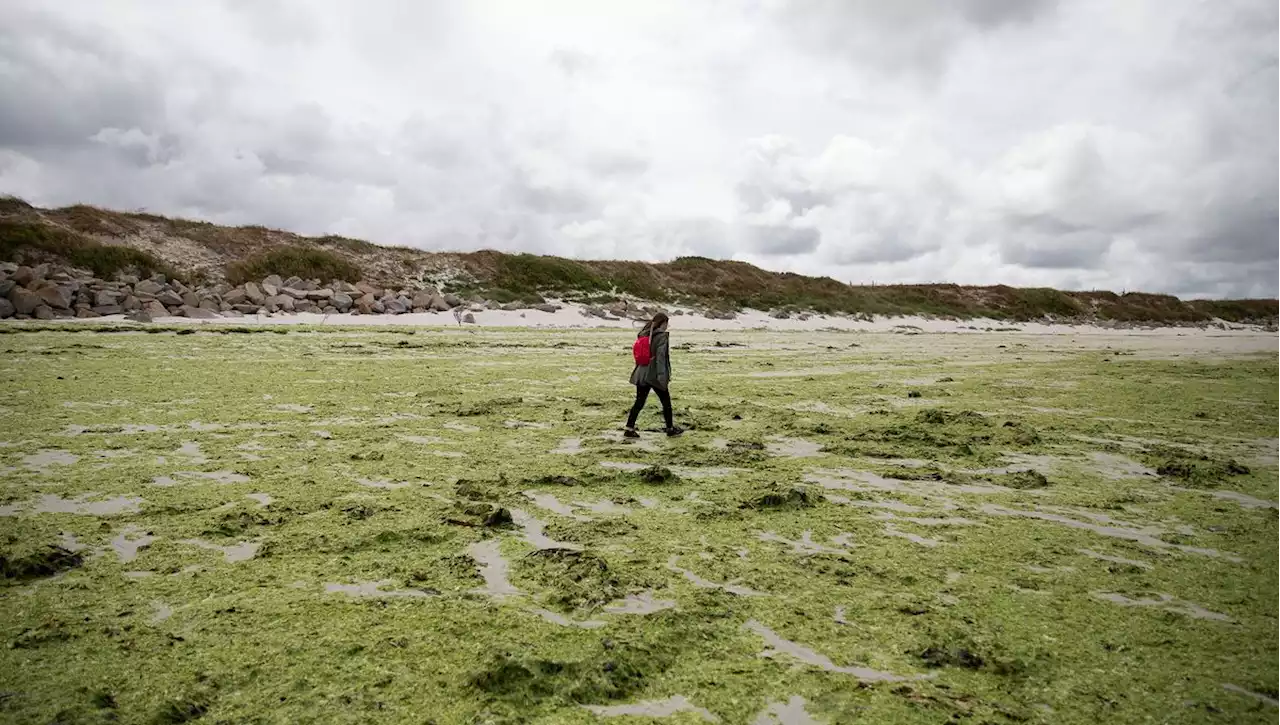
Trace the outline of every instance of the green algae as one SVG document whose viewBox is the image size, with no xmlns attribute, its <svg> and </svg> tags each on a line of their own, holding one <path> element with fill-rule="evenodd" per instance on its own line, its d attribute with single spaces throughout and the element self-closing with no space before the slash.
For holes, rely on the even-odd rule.
<svg viewBox="0 0 1280 725">
<path fill-rule="evenodd" d="M 682 439 L 644 433 L 639 446 L 616 436 L 631 402 L 626 331 L 382 331 L 290 328 L 285 334 L 100 335 L 52 330 L 13 336 L 0 371 L 6 393 L 0 486 L 5 557 L 31 557 L 71 536 L 84 548 L 80 565 L 0 584 L 0 714 L 15 721 L 92 720 L 108 712 L 123 723 L 198 716 L 213 721 L 595 722 L 584 707 L 682 696 L 729 722 L 750 722 L 771 703 L 802 695 L 814 717 L 833 722 L 940 722 L 954 717 L 993 722 L 1196 722 L 1215 710 L 1233 722 L 1273 722 L 1275 709 L 1222 686 L 1275 693 L 1277 511 L 1211 495 L 1225 492 L 1275 502 L 1275 357 L 1185 355 L 1170 360 L 1135 337 L 1136 355 L 1104 356 L 1078 339 L 1001 334 L 999 350 L 989 336 L 685 332 L 673 392 L 681 418 L 696 422 Z M 745 624 L 750 620 L 844 668 L 862 667 L 932 680 L 870 684 L 787 657 L 760 657 L 768 645 Z M 519 596 L 489 597 L 468 546 L 496 540 Z M 142 503 L 109 515 L 30 510 L 45 495 L 78 502 L 131 496 Z M 1230 617 L 1231 622 L 1197 619 L 1170 608 L 1118 606 L 1096 591 L 1142 600 L 1165 594 Z M 436 594 L 425 597 L 351 597 L 325 587 L 368 582 Z M 612 614 L 609 604 L 645 591 L 677 606 L 649 614 Z M 517 509 L 542 521 L 545 536 L 583 549 L 538 551 L 524 536 Z M 130 530 L 155 537 L 128 562 L 115 554 L 110 542 Z M 818 451 L 802 458 L 768 447 L 774 436 L 805 441 Z M 258 545 L 256 556 L 240 561 L 184 540 L 221 546 Z M 1180 464 L 1158 475 L 1114 475 L 1115 458 L 1152 468 Z M 23 460 L 42 451 L 66 451 L 75 463 L 28 467 Z M 532 612 L 539 607 L 603 627 L 564 626 Z M 553 494 L 568 514 L 538 506 L 526 493 Z M 650 405 L 639 427 L 661 429 L 660 413 Z M 988 514 L 987 506 L 1069 520 Z M 172 608 L 171 617 L 153 623 L 154 601 Z M 582 441 L 570 453 L 553 453 L 567 437 Z M 179 477 L 182 471 L 245 477 Z M 670 473 L 645 481 L 650 466 Z"/>
</svg>

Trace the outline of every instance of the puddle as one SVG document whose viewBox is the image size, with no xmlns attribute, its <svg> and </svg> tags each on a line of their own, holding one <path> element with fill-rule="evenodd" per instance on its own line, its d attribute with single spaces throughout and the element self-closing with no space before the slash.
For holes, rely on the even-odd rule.
<svg viewBox="0 0 1280 725">
<path fill-rule="evenodd" d="M 274 410 L 283 412 L 304 413 L 313 412 L 313 407 L 308 405 L 296 404 L 278 404 L 271 407 Z"/>
<path fill-rule="evenodd" d="M 756 716 L 751 725 L 822 725 L 822 721 L 813 718 L 806 710 L 806 702 L 803 697 L 793 696 L 786 702 L 770 702 L 763 711 Z"/>
<path fill-rule="evenodd" d="M 134 526 L 130 526 L 125 528 L 110 541 L 110 546 L 122 563 L 134 561 L 137 557 L 140 550 L 147 547 L 157 539 Z"/>
<path fill-rule="evenodd" d="M 424 445 L 443 443 L 447 443 L 450 442 L 445 439 L 433 436 L 400 435 L 399 438 L 407 442 Z"/>
<path fill-rule="evenodd" d="M 1185 615 L 1193 618 L 1227 622 L 1233 621 L 1229 616 L 1208 610 L 1194 603 L 1177 599 L 1170 595 L 1157 592 L 1154 599 L 1131 599 L 1122 594 L 1111 592 L 1092 592 L 1092 595 L 1096 598 L 1126 607 L 1153 607 Z"/>
<path fill-rule="evenodd" d="M 443 428 L 465 433 L 476 433 L 480 431 L 480 428 L 462 423 L 450 421 L 442 424 Z"/>
<path fill-rule="evenodd" d="M 824 498 L 833 503 L 869 508 L 879 508 L 908 513 L 921 512 L 929 510 L 923 507 L 917 506 L 894 500 L 879 500 L 873 501 L 857 500 L 836 494 L 826 494 Z"/>
<path fill-rule="evenodd" d="M 726 477 L 739 474 L 750 473 L 747 469 L 724 467 L 707 467 L 703 468 L 695 467 L 673 466 L 669 468 L 680 477 L 693 479 L 702 478 L 707 478 Z"/>
<path fill-rule="evenodd" d="M 674 572 L 682 574 L 690 583 L 699 588 L 712 589 L 719 589 L 740 596 L 767 596 L 766 593 L 753 590 L 747 587 L 728 582 L 723 584 L 714 582 L 703 578 L 691 571 L 678 566 L 678 555 L 671 555 L 665 567 Z"/>
<path fill-rule="evenodd" d="M 210 472 L 180 471 L 173 474 L 174 477 L 168 476 L 155 477 L 152 482 L 154 486 L 165 487 L 177 486 L 183 482 L 173 477 L 189 479 L 200 479 L 222 484 L 244 483 L 250 480 L 248 476 L 230 471 L 221 470 Z"/>
<path fill-rule="evenodd" d="M 531 608 L 527 611 L 538 615 L 548 622 L 561 626 L 588 629 L 594 629 L 606 626 L 607 622 L 596 620 L 589 620 L 579 621 L 573 620 L 559 613 L 542 608 Z"/>
<path fill-rule="evenodd" d="M 883 531 L 887 535 L 906 539 L 919 545 L 931 548 L 946 544 L 949 542 L 929 538 L 897 529 L 893 524 L 886 524 Z"/>
<path fill-rule="evenodd" d="M 72 553 L 84 550 L 88 546 L 78 541 L 74 534 L 67 532 L 60 532 L 58 536 L 59 541 L 58 546 Z"/>
<path fill-rule="evenodd" d="M 510 429 L 548 429 L 552 427 L 550 424 L 538 422 L 533 422 L 513 420 L 504 420 L 504 426 Z"/>
<path fill-rule="evenodd" d="M 985 524 L 969 519 L 961 517 L 922 517 L 900 516 L 887 512 L 876 512 L 870 517 L 880 520 L 890 520 L 903 521 L 924 526 L 985 526 Z"/>
<path fill-rule="evenodd" d="M 479 572 L 485 583 L 484 588 L 473 590 L 499 599 L 522 593 L 509 582 L 509 564 L 502 555 L 499 540 L 493 538 L 468 545 L 466 552 L 479 564 Z"/>
<path fill-rule="evenodd" d="M 1126 457 L 1114 454 L 1102 452 L 1090 452 L 1088 456 L 1091 462 L 1091 468 L 1104 477 L 1111 480 L 1120 480 L 1136 478 L 1153 477 L 1157 475 L 1155 471 Z"/>
<path fill-rule="evenodd" d="M 143 498 L 128 496 L 117 496 L 98 501 L 85 500 L 92 494 L 85 494 L 72 499 L 65 499 L 56 495 L 45 494 L 39 497 L 26 509 L 23 504 L 13 504 L 0 506 L 0 516 L 14 516 L 26 510 L 28 514 L 51 513 L 64 513 L 101 516 L 129 513 L 137 513 L 140 509 L 139 504 L 145 502 Z"/>
<path fill-rule="evenodd" d="M 657 452 L 660 450 L 655 441 L 647 438 L 629 439 L 624 437 L 622 431 L 611 431 L 596 437 L 599 439 L 649 452 Z"/>
<path fill-rule="evenodd" d="M 619 462 L 601 461 L 598 465 L 605 468 L 613 470 L 618 470 L 628 472 L 635 472 L 649 468 L 648 464 L 629 462 Z"/>
<path fill-rule="evenodd" d="M 1167 543 L 1156 537 L 1163 532 L 1157 527 L 1139 527 L 1131 525 L 1106 525 L 1096 524 L 1042 511 L 1014 509 L 988 504 L 984 504 L 980 509 L 984 514 L 1004 516 L 1016 516 L 1039 519 L 1056 523 L 1073 528 L 1084 529 L 1104 536 L 1132 541 L 1156 549 L 1171 549 L 1216 558 L 1222 558 L 1237 563 L 1243 561 L 1238 557 L 1212 549 Z"/>
<path fill-rule="evenodd" d="M 29 469 L 36 472 L 46 472 L 49 466 L 58 465 L 73 465 L 78 461 L 79 457 L 65 450 L 42 450 L 37 453 L 22 457 L 22 463 Z"/>
<path fill-rule="evenodd" d="M 254 557 L 261 546 L 260 542 L 243 541 L 231 546 L 218 545 L 201 539 L 185 539 L 178 542 L 220 552 L 224 555 L 225 562 L 233 563 L 247 561 Z"/>
<path fill-rule="evenodd" d="M 1225 683 L 1222 686 L 1224 690 L 1231 692 L 1248 696 L 1275 707 L 1280 707 L 1280 701 L 1263 694 L 1251 691 L 1233 684 Z"/>
<path fill-rule="evenodd" d="M 184 442 L 173 455 L 183 456 L 189 458 L 191 463 L 196 465 L 206 463 L 208 459 L 203 454 L 198 443 L 194 442 Z"/>
<path fill-rule="evenodd" d="M 125 449 L 112 449 L 108 450 L 102 450 L 94 451 L 93 455 L 100 458 L 108 459 L 129 457 L 135 455 L 136 451 Z"/>
<path fill-rule="evenodd" d="M 631 513 L 631 510 L 606 499 L 593 502 L 576 500 L 572 504 L 584 508 L 598 514 L 615 515 L 625 515 Z"/>
<path fill-rule="evenodd" d="M 1216 499 L 1234 502 L 1243 508 L 1253 509 L 1258 508 L 1277 508 L 1277 503 L 1261 499 L 1234 491 L 1214 490 L 1202 490 L 1170 486 L 1172 490 L 1183 492 L 1206 494 Z"/>
<path fill-rule="evenodd" d="M 162 426 L 151 424 L 121 424 L 119 425 L 100 425 L 96 426 L 68 425 L 60 435 L 71 437 L 87 434 L 115 434 L 128 435 L 157 432 L 164 430 Z"/>
<path fill-rule="evenodd" d="M 969 494 L 973 495 L 1016 494 L 1021 492 L 1014 489 L 993 485 L 967 484 L 955 484 L 923 480 L 911 481 L 884 477 L 872 472 L 843 469 L 837 470 L 819 470 L 805 475 L 804 480 L 830 490 L 848 490 L 852 491 L 906 493 L 927 498 L 940 498 L 945 501 L 947 494 Z"/>
<path fill-rule="evenodd" d="M 166 620 L 172 616 L 173 610 L 171 606 L 159 600 L 153 600 L 151 603 L 153 610 L 152 616 L 148 619 L 148 623 L 154 625 L 158 624 Z"/>
<path fill-rule="evenodd" d="M 1134 566 L 1145 569 L 1152 569 L 1153 565 L 1147 562 L 1106 554 L 1088 549 L 1077 549 L 1078 552 L 1091 558 L 1109 562 Z"/>
<path fill-rule="evenodd" d="M 1061 458 L 1054 456 L 1013 453 L 1004 453 L 999 457 L 1008 462 L 1007 466 L 963 470 L 964 473 L 983 475 L 999 475 L 1030 471 L 1036 471 L 1045 475 L 1053 473 L 1062 462 Z"/>
<path fill-rule="evenodd" d="M 123 572 L 123 576 L 129 579 L 141 579 L 153 576 L 156 572 L 145 570 L 139 571 L 129 571 Z"/>
<path fill-rule="evenodd" d="M 237 450 L 248 451 L 261 451 L 266 450 L 266 447 L 261 443 L 257 441 L 249 441 L 236 447 Z"/>
<path fill-rule="evenodd" d="M 268 506 L 275 500 L 270 494 L 264 493 L 251 493 L 246 495 L 246 497 L 257 502 L 264 507 Z"/>
<path fill-rule="evenodd" d="M 387 598 L 400 597 L 421 598 L 432 596 L 429 592 L 415 589 L 383 589 L 383 587 L 393 584 L 393 580 L 383 580 L 375 582 L 360 582 L 353 584 L 344 584 L 328 582 L 324 584 L 325 593 L 343 593 L 352 598 L 366 597 L 375 598 Z"/>
<path fill-rule="evenodd" d="M 560 440 L 556 448 L 550 451 L 551 454 L 564 455 L 573 455 L 583 451 L 582 445 L 583 441 L 581 438 L 566 438 Z"/>
<path fill-rule="evenodd" d="M 793 553 L 805 555 L 822 554 L 832 554 L 845 557 L 849 552 L 844 547 L 852 548 L 857 545 L 851 543 L 847 534 L 831 539 L 832 543 L 838 545 L 832 546 L 821 544 L 812 540 L 812 531 L 806 530 L 801 535 L 799 540 L 794 541 L 781 536 L 771 531 L 762 532 L 758 537 L 761 541 L 781 543 L 791 546 Z"/>
<path fill-rule="evenodd" d="M 565 549 L 577 551 L 582 551 L 582 546 L 575 544 L 553 540 L 544 534 L 544 523 L 521 509 L 510 509 L 513 521 L 516 525 L 521 527 L 524 540 L 536 549 L 542 550 L 553 549 Z"/>
<path fill-rule="evenodd" d="M 356 481 L 359 484 L 366 487 L 382 489 L 397 489 L 409 486 L 411 482 L 394 482 L 383 480 L 374 480 L 361 478 Z"/>
<path fill-rule="evenodd" d="M 651 700 L 628 704 L 604 706 L 598 705 L 583 705 L 583 707 L 596 715 L 604 717 L 618 717 L 627 716 L 657 718 L 671 717 L 679 713 L 689 712 L 697 715 L 705 722 L 717 723 L 721 720 L 714 714 L 704 708 L 695 705 L 683 696 L 676 695 L 662 700 Z"/>
<path fill-rule="evenodd" d="M 536 505 L 557 514 L 565 516 L 581 521 L 587 521 L 591 520 L 589 517 L 576 513 L 571 506 L 561 502 L 552 494 L 546 494 L 533 491 L 524 491 L 523 495 L 529 499 Z"/>
<path fill-rule="evenodd" d="M 785 654 L 806 664 L 831 672 L 836 672 L 851 675 L 860 680 L 870 682 L 897 682 L 932 678 L 932 674 L 904 676 L 863 667 L 851 666 L 845 667 L 837 666 L 827 657 L 802 645 L 784 639 L 757 620 L 751 619 L 743 627 L 763 637 L 767 648 L 761 653 L 761 657 L 772 658 Z"/>
<path fill-rule="evenodd" d="M 789 438 L 778 436 L 772 436 L 767 439 L 765 446 L 769 453 L 775 456 L 798 458 L 816 457 L 824 455 L 821 444 L 815 443 L 801 439 Z"/>
<path fill-rule="evenodd" d="M 629 594 L 623 599 L 605 606 L 603 610 L 608 613 L 634 615 L 647 615 L 669 609 L 673 609 L 678 605 L 674 600 L 656 599 L 651 591 L 645 591 L 637 594 Z"/>
</svg>

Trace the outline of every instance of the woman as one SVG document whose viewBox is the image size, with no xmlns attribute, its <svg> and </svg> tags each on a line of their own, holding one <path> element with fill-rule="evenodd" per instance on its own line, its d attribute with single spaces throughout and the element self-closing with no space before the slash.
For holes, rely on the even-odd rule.
<svg viewBox="0 0 1280 725">
<path fill-rule="evenodd" d="M 649 361 L 647 365 L 636 364 L 629 382 L 636 386 L 636 398 L 627 421 L 624 437 L 633 439 L 640 437 L 635 428 L 638 416 L 644 407 L 651 389 L 656 393 L 662 405 L 667 435 L 673 437 L 679 435 L 684 431 L 674 425 L 672 406 L 668 389 L 671 372 L 667 326 L 669 316 L 659 311 L 640 331 L 636 339 L 648 337 Z"/>
</svg>

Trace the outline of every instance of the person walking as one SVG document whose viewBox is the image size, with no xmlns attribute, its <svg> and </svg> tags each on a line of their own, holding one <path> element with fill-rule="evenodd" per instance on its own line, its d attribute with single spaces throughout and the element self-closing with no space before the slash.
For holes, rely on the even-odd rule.
<svg viewBox="0 0 1280 725">
<path fill-rule="evenodd" d="M 669 318 L 665 313 L 659 312 L 640 329 L 633 350 L 635 365 L 629 381 L 636 387 L 636 397 L 627 420 L 624 438 L 640 438 L 636 428 L 637 418 L 647 402 L 650 391 L 656 393 L 662 405 L 666 435 L 672 437 L 680 435 L 684 431 L 675 426 L 669 388 L 671 369 L 669 350 L 669 338 L 667 329 Z"/>
</svg>

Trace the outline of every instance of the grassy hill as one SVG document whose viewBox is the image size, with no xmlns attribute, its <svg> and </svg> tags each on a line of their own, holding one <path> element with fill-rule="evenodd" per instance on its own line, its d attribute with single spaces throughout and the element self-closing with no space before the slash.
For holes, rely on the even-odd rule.
<svg viewBox="0 0 1280 725">
<path fill-rule="evenodd" d="M 767 271 L 742 262 L 683 256 L 671 262 L 591 261 L 489 251 L 464 253 L 423 251 L 337 236 L 308 237 L 258 226 L 229 227 L 144 213 L 114 211 L 83 205 L 44 210 L 14 198 L 0 199 L 0 261 L 61 263 L 86 268 L 103 277 L 128 269 L 205 282 L 224 281 L 234 284 L 272 274 L 354 282 L 364 280 L 391 286 L 434 286 L 461 295 L 475 295 L 504 302 L 537 302 L 548 296 L 600 303 L 621 297 L 715 309 L 752 309 L 876 315 L 917 315 L 1018 320 L 1110 321 L 1182 324 L 1220 319 L 1233 322 L 1276 324 L 1277 300 L 1181 300 L 1171 295 L 1082 291 L 945 284 L 850 286 L 830 278 Z"/>
</svg>

